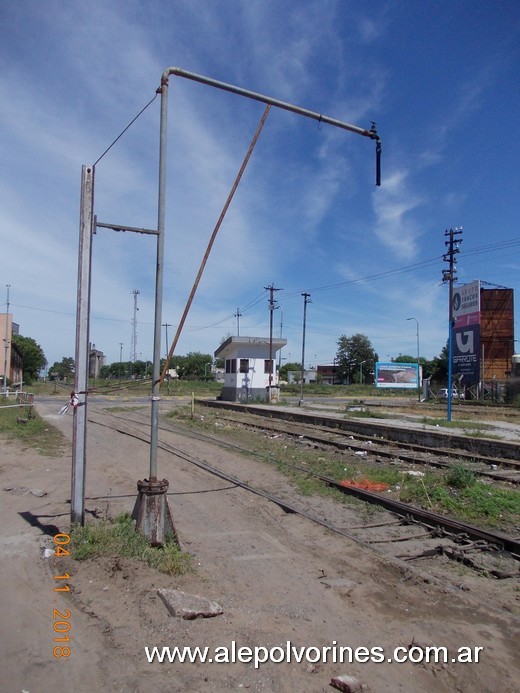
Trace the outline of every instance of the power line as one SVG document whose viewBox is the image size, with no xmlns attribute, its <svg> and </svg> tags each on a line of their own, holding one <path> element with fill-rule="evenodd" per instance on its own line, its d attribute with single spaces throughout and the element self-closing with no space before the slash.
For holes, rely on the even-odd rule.
<svg viewBox="0 0 520 693">
<path fill-rule="evenodd" d="M 99 162 L 117 142 L 126 132 L 131 126 L 140 116 L 153 102 L 157 97 L 158 93 L 157 91 L 155 95 L 144 107 L 132 120 L 127 126 L 105 151 L 101 155 L 95 162 L 93 165 L 95 167 Z"/>
</svg>

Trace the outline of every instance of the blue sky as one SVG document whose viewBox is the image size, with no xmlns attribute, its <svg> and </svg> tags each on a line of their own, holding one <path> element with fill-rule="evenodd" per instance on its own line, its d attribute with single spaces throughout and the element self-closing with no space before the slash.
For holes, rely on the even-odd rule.
<svg viewBox="0 0 520 693">
<path fill-rule="evenodd" d="M 240 309 L 240 335 L 264 336 L 269 334 L 268 285 L 276 286 L 275 333 L 289 340 L 282 356 L 294 362 L 301 358 L 304 291 L 312 295 L 307 309 L 306 366 L 332 362 L 340 335 L 366 334 L 381 360 L 416 352 L 416 319 L 419 323 L 421 356 L 438 356 L 447 339 L 448 295 L 442 280 L 445 228 L 464 227 L 458 266 L 459 284 L 478 279 L 517 290 L 520 264 L 519 129 L 520 5 L 516 2 L 435 1 L 355 2 L 348 0 L 92 0 L 87 3 L 20 0 L 0 8 L 0 152 L 0 310 L 5 311 L 6 285 L 10 284 L 10 309 L 23 334 L 40 343 L 50 364 L 74 353 L 81 166 L 94 163 L 154 95 L 164 70 L 171 65 L 273 97 L 367 129 L 375 120 L 383 143 L 382 186 L 375 188 L 375 144 L 366 138 L 273 107 L 219 234 L 177 349 L 213 353 L 224 337 L 237 332 L 236 309 Z M 168 101 L 168 158 L 163 319 L 172 338 L 209 240 L 263 112 L 263 104 L 178 77 L 171 77 Z M 111 361 L 130 358 L 134 289 L 140 290 L 136 350 L 143 359 L 152 357 L 155 250 L 154 238 L 99 229 L 93 241 L 91 340 Z M 95 211 L 99 221 L 155 229 L 157 222 L 159 96 L 96 166 Z"/>
</svg>

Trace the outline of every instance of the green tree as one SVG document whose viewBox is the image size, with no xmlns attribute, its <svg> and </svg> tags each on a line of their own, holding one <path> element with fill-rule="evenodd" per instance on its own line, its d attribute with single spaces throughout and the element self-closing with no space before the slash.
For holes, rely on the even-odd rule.
<svg viewBox="0 0 520 693">
<path fill-rule="evenodd" d="M 416 363 L 417 361 L 417 357 L 415 357 L 408 355 L 400 355 L 394 359 L 395 364 L 396 363 Z"/>
<path fill-rule="evenodd" d="M 423 377 L 431 377 L 434 382 L 439 383 L 447 382 L 448 371 L 449 351 L 449 344 L 447 341 L 438 357 L 434 357 L 431 362 L 428 362 L 429 371 Z"/>
<path fill-rule="evenodd" d="M 210 374 L 210 367 L 213 362 L 213 357 L 209 354 L 204 354 L 200 352 L 190 352 L 185 356 L 174 356 L 171 361 L 172 368 L 175 368 L 180 379 L 190 380 L 203 379 Z"/>
<path fill-rule="evenodd" d="M 336 356 L 337 374 L 339 380 L 347 383 L 354 382 L 366 382 L 368 376 L 374 372 L 378 356 L 374 350 L 369 339 L 364 335 L 358 333 L 350 337 L 343 335 L 337 341 L 338 349 Z"/>
<path fill-rule="evenodd" d="M 283 364 L 280 370 L 280 375 L 281 379 L 287 381 L 288 379 L 288 371 L 297 372 L 297 379 L 295 378 L 296 382 L 300 382 L 301 374 L 301 363 L 295 362 L 289 362 Z"/>
<path fill-rule="evenodd" d="M 75 360 L 71 357 L 63 357 L 61 362 L 55 362 L 49 369 L 48 374 L 50 378 L 62 380 L 71 380 L 75 373 Z"/>
<path fill-rule="evenodd" d="M 12 341 L 21 353 L 23 365 L 23 377 L 25 382 L 29 384 L 38 379 L 39 372 L 47 365 L 47 361 L 43 351 L 39 344 L 32 338 L 19 335 L 12 335 Z"/>
</svg>

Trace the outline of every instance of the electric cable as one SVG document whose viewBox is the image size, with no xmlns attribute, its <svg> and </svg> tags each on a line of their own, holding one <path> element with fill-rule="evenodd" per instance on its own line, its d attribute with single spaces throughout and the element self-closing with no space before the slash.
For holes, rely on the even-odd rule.
<svg viewBox="0 0 520 693">
<path fill-rule="evenodd" d="M 94 168 L 126 132 L 131 126 L 141 115 L 155 100 L 158 96 L 157 91 L 154 96 L 142 109 L 132 120 L 127 126 L 119 135 L 100 156 L 93 165 Z"/>
</svg>

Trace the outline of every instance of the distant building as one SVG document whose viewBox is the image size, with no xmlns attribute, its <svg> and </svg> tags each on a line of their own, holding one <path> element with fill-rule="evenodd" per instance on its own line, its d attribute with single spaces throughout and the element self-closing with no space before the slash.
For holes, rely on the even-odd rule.
<svg viewBox="0 0 520 693">
<path fill-rule="evenodd" d="M 98 378 L 101 369 L 103 365 L 105 365 L 106 358 L 103 352 L 95 349 L 95 344 L 91 344 L 89 350 L 89 378 L 96 379 Z"/>
<path fill-rule="evenodd" d="M 286 339 L 273 338 L 271 342 L 269 337 L 265 338 L 234 336 L 225 340 L 214 353 L 215 359 L 224 359 L 225 363 L 224 382 L 220 396 L 223 401 L 247 401 L 251 400 L 272 401 L 277 399 L 279 390 L 276 374 L 276 353 L 288 343 Z"/>
<path fill-rule="evenodd" d="M 19 325 L 13 322 L 11 313 L 4 313 L 0 315 L 0 343 L 3 347 L 0 351 L 0 380 L 3 388 L 5 372 L 7 376 L 7 383 L 17 384 L 21 384 L 22 380 L 22 369 L 23 367 L 21 353 L 12 341 L 12 335 L 19 335 Z"/>
<path fill-rule="evenodd" d="M 315 369 L 305 369 L 303 377 L 304 381 L 304 384 L 309 384 L 317 382 L 318 371 Z M 293 384 L 297 384 L 301 383 L 301 369 L 296 371 L 287 371 L 287 382 L 289 385 Z"/>
<path fill-rule="evenodd" d="M 339 384 L 337 376 L 337 366 L 334 364 L 327 364 L 323 365 L 317 365 L 317 371 L 319 379 L 322 384 L 328 384 L 332 385 Z"/>
</svg>

